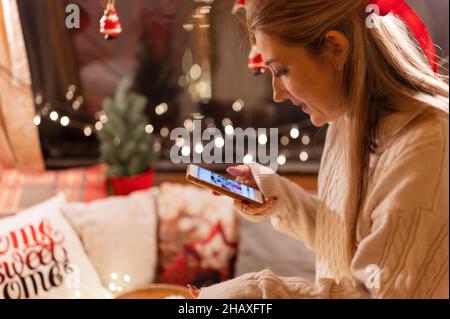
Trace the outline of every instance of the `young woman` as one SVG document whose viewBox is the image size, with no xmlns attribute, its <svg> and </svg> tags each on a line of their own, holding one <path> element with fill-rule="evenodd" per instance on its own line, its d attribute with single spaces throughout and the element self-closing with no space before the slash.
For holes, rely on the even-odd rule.
<svg viewBox="0 0 450 319">
<path fill-rule="evenodd" d="M 269 200 L 259 210 L 236 201 L 235 206 L 244 217 L 256 222 L 269 218 L 276 229 L 304 241 L 316 254 L 316 283 L 299 278 L 278 277 L 269 270 L 246 274 L 230 281 L 200 289 L 199 298 L 448 298 L 448 199 L 448 105 L 449 89 L 447 80 L 433 72 L 431 65 L 403 22 L 397 15 L 373 15 L 368 23 L 367 0 L 249 0 L 247 4 L 247 20 L 250 31 L 254 34 L 257 46 L 273 76 L 274 101 L 279 102 L 288 99 L 308 113 L 314 126 L 329 125 L 319 176 L 318 196 L 312 196 L 300 187 L 265 167 L 255 164 L 231 167 L 227 170 L 240 181 L 260 189 Z"/>
</svg>

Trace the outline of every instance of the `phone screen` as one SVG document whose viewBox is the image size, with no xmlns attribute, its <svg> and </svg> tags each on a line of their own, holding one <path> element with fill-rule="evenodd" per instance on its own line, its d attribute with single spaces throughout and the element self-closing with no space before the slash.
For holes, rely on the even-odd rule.
<svg viewBox="0 0 450 319">
<path fill-rule="evenodd" d="M 254 188 L 248 186 L 229 179 L 216 173 L 210 171 L 200 167 L 198 167 L 197 176 L 198 179 L 217 186 L 228 190 L 237 194 L 253 200 L 256 200 L 255 196 L 255 192 Z"/>
</svg>

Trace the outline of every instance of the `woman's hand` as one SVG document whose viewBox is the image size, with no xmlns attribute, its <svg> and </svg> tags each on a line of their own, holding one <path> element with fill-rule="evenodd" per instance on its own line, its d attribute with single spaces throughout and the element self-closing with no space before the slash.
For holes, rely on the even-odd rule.
<svg viewBox="0 0 450 319">
<path fill-rule="evenodd" d="M 255 207 L 241 201 L 237 200 L 234 201 L 234 205 L 236 209 L 246 214 L 253 215 L 263 215 L 271 208 L 277 203 L 277 198 L 275 197 L 265 198 L 265 203 L 261 206 Z M 256 189 L 258 189 L 258 186 L 252 174 L 250 167 L 243 165 L 238 166 L 230 167 L 225 170 L 231 175 L 236 178 L 236 181 Z M 221 195 L 220 193 L 214 192 L 215 195 Z"/>
</svg>

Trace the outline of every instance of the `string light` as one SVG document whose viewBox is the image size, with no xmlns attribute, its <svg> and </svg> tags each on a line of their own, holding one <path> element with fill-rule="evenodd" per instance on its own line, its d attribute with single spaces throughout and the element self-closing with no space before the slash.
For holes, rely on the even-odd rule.
<svg viewBox="0 0 450 319">
<path fill-rule="evenodd" d="M 310 142 L 310 137 L 307 135 L 303 135 L 301 139 L 301 141 L 304 145 L 308 145 Z"/>
<path fill-rule="evenodd" d="M 84 135 L 88 137 L 92 135 L 93 132 L 92 131 L 91 127 L 87 126 L 83 129 L 83 131 Z"/>
<path fill-rule="evenodd" d="M 200 154 L 202 153 L 204 148 L 202 144 L 200 144 L 200 143 L 196 145 L 194 149 L 196 153 Z"/>
<path fill-rule="evenodd" d="M 162 129 L 161 127 L 160 134 L 162 137 L 167 137 L 169 134 L 170 133 L 168 128 L 167 127 L 163 127 Z"/>
<path fill-rule="evenodd" d="M 289 143 L 289 137 L 285 136 L 282 136 L 280 140 L 280 141 L 283 146 L 287 146 Z"/>
<path fill-rule="evenodd" d="M 102 113 L 99 118 L 100 122 L 102 122 L 102 124 L 106 124 L 108 120 L 107 115 L 104 113 Z"/>
<path fill-rule="evenodd" d="M 130 276 L 127 274 L 126 273 L 123 277 L 123 280 L 126 282 L 130 282 L 131 280 Z"/>
<path fill-rule="evenodd" d="M 74 84 L 70 84 L 72 85 L 69 85 L 68 90 L 69 91 L 74 93 L 76 90 L 76 86 Z"/>
<path fill-rule="evenodd" d="M 282 155 L 279 155 L 277 161 L 279 165 L 284 165 L 286 162 L 286 156 L 284 154 L 280 154 Z"/>
<path fill-rule="evenodd" d="M 102 123 L 99 121 L 98 120 L 95 124 L 95 128 L 97 131 L 101 131 L 103 128 L 103 123 Z"/>
<path fill-rule="evenodd" d="M 177 138 L 175 144 L 179 147 L 183 147 L 185 143 L 185 142 L 184 138 L 179 138 L 181 137 Z"/>
<path fill-rule="evenodd" d="M 41 117 L 40 115 L 36 115 L 33 120 L 33 123 L 37 126 L 39 126 L 41 122 Z"/>
<path fill-rule="evenodd" d="M 35 104 L 37 105 L 41 105 L 43 101 L 42 97 L 39 93 L 37 96 L 36 94 L 35 100 Z"/>
<path fill-rule="evenodd" d="M 149 124 L 145 126 L 145 132 L 149 134 L 153 133 L 154 129 L 153 125 Z"/>
<path fill-rule="evenodd" d="M 225 118 L 222 120 L 222 124 L 224 128 L 225 127 L 229 125 L 232 125 L 233 124 L 231 120 L 229 118 Z"/>
<path fill-rule="evenodd" d="M 202 75 L 202 71 L 201 67 L 197 64 L 193 64 L 189 72 L 190 77 L 194 80 L 198 80 L 201 76 Z"/>
<path fill-rule="evenodd" d="M 69 117 L 65 116 L 63 116 L 62 118 L 61 116 L 60 123 L 61 125 L 65 127 L 69 125 L 70 121 Z"/>
<path fill-rule="evenodd" d="M 222 148 L 224 146 L 225 142 L 223 138 L 221 137 L 219 137 L 215 139 L 215 146 L 219 148 Z"/>
<path fill-rule="evenodd" d="M 111 279 L 116 280 L 118 279 L 118 274 L 116 273 L 111 273 Z"/>
<path fill-rule="evenodd" d="M 297 127 L 293 127 L 290 132 L 290 134 L 291 138 L 295 139 L 298 138 L 300 133 Z"/>
<path fill-rule="evenodd" d="M 183 27 L 185 30 L 189 32 L 193 30 L 194 26 L 193 24 L 184 24 Z"/>
<path fill-rule="evenodd" d="M 302 151 L 299 156 L 300 160 L 304 162 L 307 161 L 309 156 L 307 152 L 306 151 Z"/>
<path fill-rule="evenodd" d="M 68 91 L 66 94 L 66 99 L 69 101 L 73 99 L 74 95 L 75 94 L 71 91 Z"/>
<path fill-rule="evenodd" d="M 267 135 L 263 134 L 261 134 L 258 138 L 258 142 L 259 144 L 264 145 L 266 144 L 268 140 Z"/>
<path fill-rule="evenodd" d="M 161 115 L 167 112 L 168 110 L 168 105 L 166 103 L 163 103 L 159 104 L 159 105 L 155 107 L 155 113 L 160 116 Z"/>
<path fill-rule="evenodd" d="M 186 119 L 183 124 L 186 129 L 190 132 L 192 132 L 194 128 L 194 124 L 192 120 L 190 119 Z"/>
<path fill-rule="evenodd" d="M 116 284 L 114 283 L 110 283 L 108 286 L 109 289 L 114 292 L 115 290 L 116 292 Z"/>
<path fill-rule="evenodd" d="M 183 156 L 189 156 L 191 151 L 189 146 L 185 145 L 187 146 L 183 146 L 181 152 Z"/>
<path fill-rule="evenodd" d="M 153 150 L 156 152 L 160 152 L 161 148 L 161 143 L 157 142 L 155 142 L 153 146 Z"/>
<path fill-rule="evenodd" d="M 245 164 L 249 164 L 253 162 L 253 156 L 250 154 L 248 154 L 244 156 L 243 159 L 243 163 Z"/>
<path fill-rule="evenodd" d="M 199 12 L 202 14 L 209 14 L 211 9 L 211 6 L 204 6 L 200 8 Z"/>
<path fill-rule="evenodd" d="M 56 111 L 52 111 L 50 114 L 50 119 L 53 121 L 57 121 L 59 117 L 58 113 Z"/>
<path fill-rule="evenodd" d="M 232 106 L 233 111 L 238 112 L 240 112 L 243 108 L 245 105 L 244 101 L 241 99 L 239 99 L 235 101 Z"/>
<path fill-rule="evenodd" d="M 234 129 L 232 125 L 227 125 L 225 128 L 225 133 L 228 135 L 232 135 L 234 131 Z"/>
</svg>

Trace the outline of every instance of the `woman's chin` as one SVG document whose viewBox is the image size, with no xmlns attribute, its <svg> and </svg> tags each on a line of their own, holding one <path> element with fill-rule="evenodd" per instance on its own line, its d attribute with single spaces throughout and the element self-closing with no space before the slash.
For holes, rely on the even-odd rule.
<svg viewBox="0 0 450 319">
<path fill-rule="evenodd" d="M 316 127 L 320 127 L 326 124 L 328 122 L 321 116 L 319 116 L 313 113 L 311 114 L 310 115 L 310 120 L 312 124 Z"/>
</svg>

